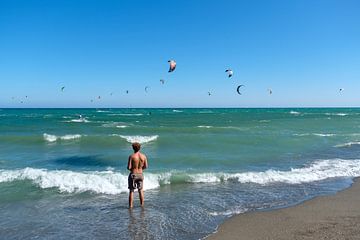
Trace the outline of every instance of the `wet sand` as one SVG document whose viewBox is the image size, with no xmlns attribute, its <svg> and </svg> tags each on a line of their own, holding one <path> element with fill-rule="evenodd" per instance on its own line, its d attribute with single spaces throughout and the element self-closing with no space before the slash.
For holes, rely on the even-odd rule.
<svg viewBox="0 0 360 240">
<path fill-rule="evenodd" d="M 209 240 L 225 239 L 262 240 L 267 240 L 274 239 L 278 240 L 301 239 L 311 240 L 334 239 L 348 239 L 346 240 L 360 239 L 360 179 L 358 178 L 351 187 L 331 196 L 321 196 L 292 207 L 264 212 L 252 212 L 238 215 L 231 218 L 221 225 L 216 233 L 205 239 Z"/>
</svg>

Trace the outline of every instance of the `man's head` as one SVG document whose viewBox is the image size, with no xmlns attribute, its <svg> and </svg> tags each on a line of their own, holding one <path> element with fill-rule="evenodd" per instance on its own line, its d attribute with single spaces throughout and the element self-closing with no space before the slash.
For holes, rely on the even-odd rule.
<svg viewBox="0 0 360 240">
<path fill-rule="evenodd" d="M 134 142 L 133 144 L 132 142 L 132 147 L 135 153 L 139 151 L 141 147 L 140 143 L 136 142 Z"/>
</svg>

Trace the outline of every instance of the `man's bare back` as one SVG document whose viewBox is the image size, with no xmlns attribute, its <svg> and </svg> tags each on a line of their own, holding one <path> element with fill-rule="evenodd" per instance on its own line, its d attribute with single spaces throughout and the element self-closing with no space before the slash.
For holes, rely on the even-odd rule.
<svg viewBox="0 0 360 240">
<path fill-rule="evenodd" d="M 136 152 L 129 156 L 128 169 L 131 173 L 135 174 L 138 173 L 140 174 L 144 171 L 142 170 L 147 168 L 147 159 L 145 155 L 139 152 Z"/>
</svg>

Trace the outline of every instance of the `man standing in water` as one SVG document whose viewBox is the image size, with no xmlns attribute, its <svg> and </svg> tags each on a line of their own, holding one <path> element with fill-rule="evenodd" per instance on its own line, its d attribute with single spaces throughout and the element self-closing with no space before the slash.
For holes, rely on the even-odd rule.
<svg viewBox="0 0 360 240">
<path fill-rule="evenodd" d="M 127 169 L 131 172 L 130 173 L 128 178 L 129 200 L 129 208 L 133 208 L 133 194 L 135 189 L 137 188 L 139 193 L 139 197 L 141 206 L 144 206 L 143 180 L 143 170 L 147 168 L 148 166 L 147 158 L 144 153 L 143 155 L 140 151 L 141 145 L 136 142 L 131 145 L 134 151 L 134 153 L 133 154 L 129 156 Z"/>
</svg>

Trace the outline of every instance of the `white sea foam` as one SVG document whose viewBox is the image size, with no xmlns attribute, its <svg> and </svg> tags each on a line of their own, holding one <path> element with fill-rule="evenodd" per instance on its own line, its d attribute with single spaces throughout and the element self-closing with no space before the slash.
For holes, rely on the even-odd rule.
<svg viewBox="0 0 360 240">
<path fill-rule="evenodd" d="M 297 115 L 302 114 L 300 112 L 294 111 L 290 111 L 290 114 Z"/>
<path fill-rule="evenodd" d="M 360 145 L 360 141 L 356 141 L 358 142 L 350 142 L 342 144 L 339 144 L 334 147 L 350 147 L 354 145 Z"/>
<path fill-rule="evenodd" d="M 69 140 L 78 139 L 82 137 L 82 135 L 78 134 L 71 134 L 62 136 L 58 136 L 45 133 L 43 135 L 44 140 L 50 142 L 56 142 L 58 140 L 66 140 L 64 141 Z"/>
<path fill-rule="evenodd" d="M 240 214 L 248 211 L 248 209 L 244 208 L 235 208 L 233 209 L 222 211 L 209 212 L 209 215 L 214 216 L 228 216 Z"/>
<path fill-rule="evenodd" d="M 80 118 L 78 119 L 73 119 L 69 121 L 72 122 L 77 122 L 82 123 L 80 122 L 86 123 L 91 122 L 85 118 Z"/>
<path fill-rule="evenodd" d="M 329 159 L 331 160 L 319 160 L 310 165 L 301 168 L 297 168 L 286 171 L 282 171 L 270 169 L 263 172 L 222 173 L 201 173 L 197 174 L 173 172 L 161 173 L 163 174 L 147 173 L 144 174 L 144 190 L 159 188 L 162 185 L 177 183 L 192 183 L 196 184 L 203 183 L 214 183 L 226 181 L 234 181 L 242 183 L 254 183 L 264 185 L 275 183 L 297 184 L 325 180 L 325 179 L 341 177 L 360 177 L 360 160 Z M 117 194 L 128 191 L 127 186 L 127 175 L 115 172 L 111 168 L 107 171 L 79 172 L 60 170 L 50 170 L 42 169 L 27 168 L 18 170 L 0 170 L 0 182 L 8 182 L 22 180 L 29 180 L 41 188 L 56 188 L 62 192 L 82 192 L 89 191 L 97 193 L 110 194 Z M 214 215 L 219 214 L 227 215 L 225 213 L 214 213 Z"/>
<path fill-rule="evenodd" d="M 325 113 L 325 115 L 332 116 L 346 116 L 350 114 L 345 113 Z"/>
<path fill-rule="evenodd" d="M 179 113 L 184 111 L 179 110 L 175 110 L 175 109 L 171 111 Z"/>
<path fill-rule="evenodd" d="M 108 114 L 108 116 L 141 116 L 144 114 L 140 113 L 131 113 L 133 114 L 127 113 L 118 113 L 116 114 Z"/>
<path fill-rule="evenodd" d="M 128 136 L 116 134 L 112 134 L 112 136 L 118 136 L 126 140 L 126 141 L 130 143 L 137 142 L 142 144 L 157 140 L 158 136 L 159 135 L 145 136 L 136 135 L 132 136 Z"/>
<path fill-rule="evenodd" d="M 49 142 L 55 142 L 57 140 L 57 136 L 44 133 L 43 135 L 44 139 L 45 140 Z"/>
<path fill-rule="evenodd" d="M 336 136 L 336 134 L 330 133 L 304 133 L 300 134 L 292 134 L 295 136 L 312 136 L 327 137 Z"/>
<path fill-rule="evenodd" d="M 95 112 L 102 113 L 106 113 L 111 111 L 102 110 L 98 110 Z"/>
<path fill-rule="evenodd" d="M 109 122 L 104 124 L 101 126 L 106 127 L 111 127 L 124 128 L 129 127 L 123 123 L 119 122 L 110 122 L 109 124 Z"/>
<path fill-rule="evenodd" d="M 204 125 L 200 125 L 196 127 L 200 128 L 211 128 L 214 126 Z"/>
</svg>

